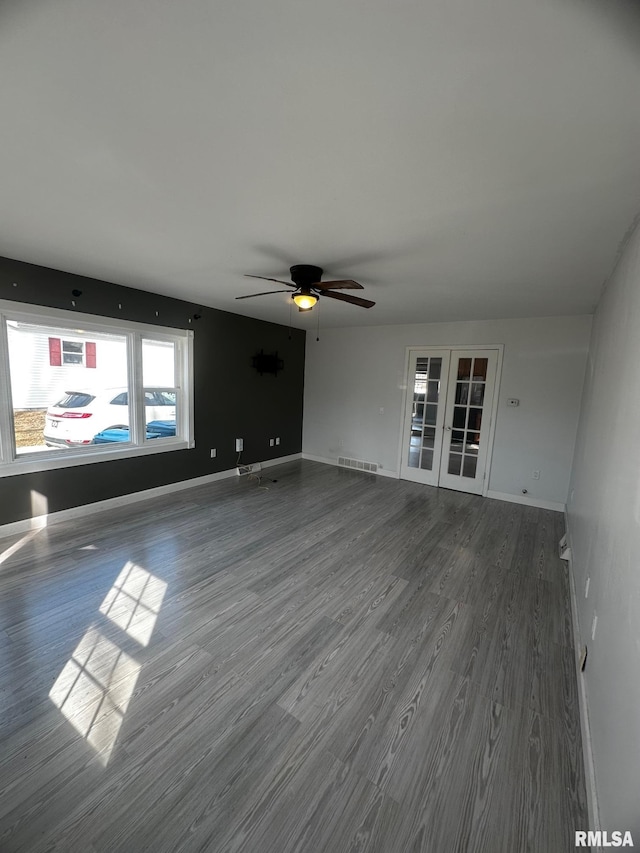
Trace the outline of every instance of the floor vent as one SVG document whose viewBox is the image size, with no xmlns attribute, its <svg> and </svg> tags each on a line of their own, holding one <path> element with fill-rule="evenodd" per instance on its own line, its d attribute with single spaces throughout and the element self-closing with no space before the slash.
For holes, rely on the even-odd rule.
<svg viewBox="0 0 640 853">
<path fill-rule="evenodd" d="M 375 473 L 377 471 L 378 467 L 377 463 L 370 462 L 344 457 L 338 457 L 338 466 L 363 471 Z"/>
</svg>

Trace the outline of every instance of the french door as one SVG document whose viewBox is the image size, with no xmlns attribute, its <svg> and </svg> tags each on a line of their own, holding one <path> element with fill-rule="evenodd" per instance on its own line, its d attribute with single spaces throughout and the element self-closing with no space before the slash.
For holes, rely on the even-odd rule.
<svg viewBox="0 0 640 853">
<path fill-rule="evenodd" d="M 410 349 L 407 394 L 404 422 L 401 475 L 403 479 L 479 494 L 483 492 L 488 458 L 489 438 L 499 350 L 483 349 Z"/>
</svg>

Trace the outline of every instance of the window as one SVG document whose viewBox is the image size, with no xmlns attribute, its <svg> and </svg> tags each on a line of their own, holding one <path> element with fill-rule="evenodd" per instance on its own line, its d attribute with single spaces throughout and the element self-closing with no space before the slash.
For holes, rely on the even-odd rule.
<svg viewBox="0 0 640 853">
<path fill-rule="evenodd" d="M 80 342 L 62 341 L 62 364 L 84 364 L 84 343 Z"/>
<path fill-rule="evenodd" d="M 193 446 L 192 425 L 192 332 L 103 319 L 73 313 L 0 302 L 0 475 L 59 467 L 116 456 L 144 454 Z"/>
<path fill-rule="evenodd" d="M 74 365 L 80 365 L 90 368 L 96 368 L 96 342 L 92 341 L 76 340 L 64 340 L 54 337 L 49 337 L 48 343 L 49 349 L 49 362 L 50 366 Z"/>
</svg>

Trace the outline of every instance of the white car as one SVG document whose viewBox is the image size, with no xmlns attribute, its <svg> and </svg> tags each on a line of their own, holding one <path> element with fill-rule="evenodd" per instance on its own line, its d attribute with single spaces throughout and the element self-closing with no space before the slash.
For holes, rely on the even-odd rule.
<svg viewBox="0 0 640 853">
<path fill-rule="evenodd" d="M 92 444 L 95 434 L 111 428 L 129 428 L 128 392 L 126 388 L 112 388 L 100 390 L 67 391 L 59 401 L 47 409 L 44 431 L 45 445 L 52 447 L 72 447 Z M 163 391 L 145 391 L 145 412 L 146 422 L 158 420 L 176 420 L 176 402 L 174 393 Z"/>
</svg>

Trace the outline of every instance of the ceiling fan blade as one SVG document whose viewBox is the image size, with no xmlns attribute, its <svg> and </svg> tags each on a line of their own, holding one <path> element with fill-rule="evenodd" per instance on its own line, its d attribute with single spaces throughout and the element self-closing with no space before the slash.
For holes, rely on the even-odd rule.
<svg viewBox="0 0 640 853">
<path fill-rule="evenodd" d="M 290 291 L 278 290 L 280 291 L 274 291 L 264 292 L 235 297 L 235 299 L 242 299 L 251 298 L 259 296 L 275 294 L 282 293 L 290 293 Z"/>
<path fill-rule="evenodd" d="M 245 273 L 245 277 L 250 277 L 263 280 L 279 283 L 286 285 L 290 287 L 296 287 L 296 285 L 292 283 L 284 281 L 266 277 L 256 275 L 246 274 Z"/>
<path fill-rule="evenodd" d="M 311 286 L 320 290 L 339 289 L 364 289 L 362 285 L 355 281 L 351 280 L 338 280 L 340 281 L 318 282 L 311 285 Z"/>
<path fill-rule="evenodd" d="M 370 308 L 375 305 L 375 302 L 351 295 L 342 293 L 335 293 L 330 290 L 322 293 L 322 298 L 328 297 L 347 302 L 366 308 Z"/>
</svg>

